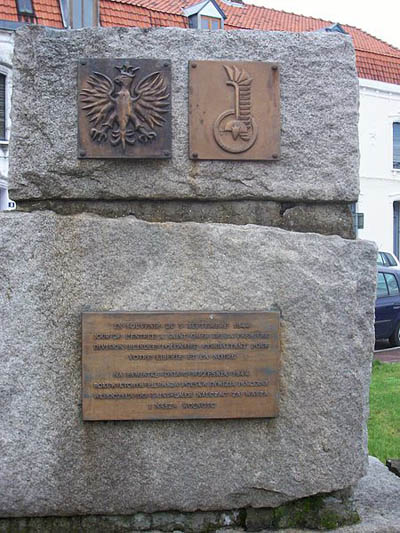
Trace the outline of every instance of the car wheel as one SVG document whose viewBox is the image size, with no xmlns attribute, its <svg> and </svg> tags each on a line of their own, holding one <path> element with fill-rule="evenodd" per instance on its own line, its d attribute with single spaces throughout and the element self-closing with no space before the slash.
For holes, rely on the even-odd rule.
<svg viewBox="0 0 400 533">
<path fill-rule="evenodd" d="M 393 333 L 389 338 L 390 345 L 393 347 L 400 346 L 400 321 L 396 326 L 396 327 Z"/>
</svg>

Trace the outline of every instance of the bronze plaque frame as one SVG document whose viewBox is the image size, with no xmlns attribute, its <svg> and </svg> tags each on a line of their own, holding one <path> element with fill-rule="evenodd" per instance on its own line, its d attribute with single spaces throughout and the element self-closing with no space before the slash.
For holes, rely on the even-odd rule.
<svg viewBox="0 0 400 533">
<path fill-rule="evenodd" d="M 279 65 L 275 63 L 251 62 L 247 61 L 237 62 L 227 61 L 189 61 L 189 68 L 189 158 L 196 160 L 204 159 L 213 160 L 275 160 L 280 158 L 280 98 Z"/>
<path fill-rule="evenodd" d="M 84 420 L 142 420 L 239 418 L 274 417 L 278 415 L 280 354 L 279 339 L 279 312 L 155 312 L 141 313 L 119 312 L 84 312 L 82 316 L 82 399 Z"/>
<path fill-rule="evenodd" d="M 122 58 L 118 59 L 96 59 L 84 58 L 78 62 L 78 155 L 79 159 L 94 158 L 149 158 L 166 159 L 171 157 L 171 62 L 167 60 Z"/>
</svg>

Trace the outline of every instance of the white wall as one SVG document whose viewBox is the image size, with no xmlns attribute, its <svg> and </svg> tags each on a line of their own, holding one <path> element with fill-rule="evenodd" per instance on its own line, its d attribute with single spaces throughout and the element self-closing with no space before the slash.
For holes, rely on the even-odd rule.
<svg viewBox="0 0 400 533">
<path fill-rule="evenodd" d="M 359 231 L 358 236 L 363 239 L 374 240 L 381 250 L 393 251 L 393 201 L 400 201 L 400 170 L 393 170 L 393 122 L 400 122 L 400 86 L 371 80 L 360 79 L 360 112 L 359 125 L 360 147 L 360 182 L 361 192 L 357 210 L 364 213 L 364 229 Z"/>
</svg>

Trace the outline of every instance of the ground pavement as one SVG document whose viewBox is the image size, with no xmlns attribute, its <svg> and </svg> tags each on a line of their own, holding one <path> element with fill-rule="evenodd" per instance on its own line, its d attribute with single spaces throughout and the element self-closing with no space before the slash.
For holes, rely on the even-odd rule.
<svg viewBox="0 0 400 533">
<path fill-rule="evenodd" d="M 400 347 L 390 348 L 387 341 L 377 341 L 375 348 L 374 355 L 374 359 L 389 363 L 396 362 L 400 362 Z"/>
</svg>

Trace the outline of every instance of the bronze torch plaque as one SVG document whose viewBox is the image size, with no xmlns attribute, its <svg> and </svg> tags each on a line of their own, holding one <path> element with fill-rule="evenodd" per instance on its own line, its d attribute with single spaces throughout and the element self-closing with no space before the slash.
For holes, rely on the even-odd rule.
<svg viewBox="0 0 400 533">
<path fill-rule="evenodd" d="M 189 105 L 190 159 L 228 160 L 273 160 L 280 158 L 280 101 L 279 66 L 274 63 L 218 61 L 190 61 L 189 66 Z"/>
<path fill-rule="evenodd" d="M 274 417 L 278 415 L 280 349 L 279 344 L 279 312 L 209 312 L 154 312 L 144 313 L 112 312 L 87 312 L 82 314 L 82 364 L 83 420 L 141 420 Z"/>
<path fill-rule="evenodd" d="M 169 60 L 130 59 L 82 59 L 78 66 L 78 95 L 79 139 L 78 154 L 79 158 L 171 158 L 171 64 Z"/>
</svg>

